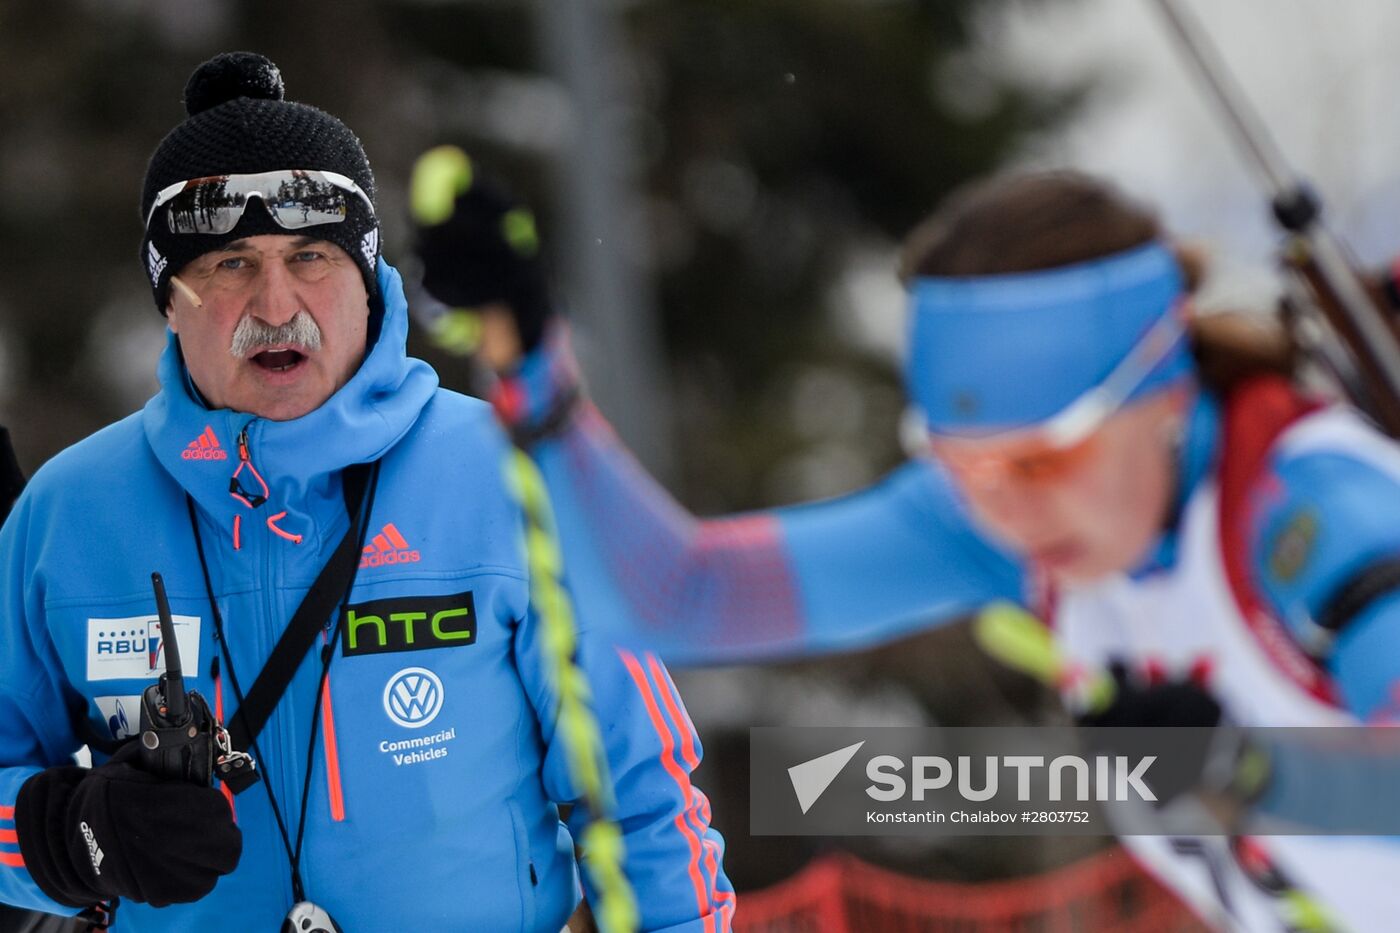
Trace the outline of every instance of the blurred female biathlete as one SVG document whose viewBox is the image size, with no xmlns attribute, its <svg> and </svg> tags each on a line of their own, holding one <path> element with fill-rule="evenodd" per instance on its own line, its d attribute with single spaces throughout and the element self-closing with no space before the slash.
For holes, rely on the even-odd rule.
<svg viewBox="0 0 1400 933">
<path fill-rule="evenodd" d="M 470 164 L 459 150 L 434 150 L 415 170 L 416 205 L 439 204 L 436 216 L 418 215 L 425 288 L 448 306 L 484 308 L 488 333 L 510 320 L 526 354 L 517 364 L 494 353 L 505 372 L 496 406 L 531 448 L 548 481 L 579 602 L 596 619 L 618 619 L 677 664 L 728 663 L 862 647 L 961 616 L 995 599 L 1016 601 L 1049 621 L 1065 664 L 1059 683 L 1071 704 L 1089 673 L 1117 669 L 1122 685 L 1195 684 L 1233 722 L 1247 726 L 1355 725 L 1397 718 L 1400 708 L 1400 447 L 1344 405 L 1315 401 L 1280 374 L 1252 373 L 1214 386 L 1194 360 L 1184 271 L 1153 214 L 1095 180 L 1069 172 L 996 179 L 956 196 L 907 240 L 902 271 L 911 306 L 906 388 L 925 434 L 921 455 L 866 491 L 823 503 L 713 520 L 695 520 L 644 473 L 581 394 L 562 329 L 552 326 L 533 246 L 510 239 L 521 209 L 485 180 L 470 181 Z M 1381 839 L 1290 837 L 1197 839 L 1134 835 L 1123 843 L 1207 919 L 1233 929 L 1379 929 L 1397 914 L 1400 849 Z"/>
</svg>

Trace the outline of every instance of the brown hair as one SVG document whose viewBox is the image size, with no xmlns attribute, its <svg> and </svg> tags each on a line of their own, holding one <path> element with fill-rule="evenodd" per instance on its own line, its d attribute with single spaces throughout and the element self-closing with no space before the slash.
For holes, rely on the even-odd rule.
<svg viewBox="0 0 1400 933">
<path fill-rule="evenodd" d="M 1049 269 L 1111 255 L 1166 237 L 1156 213 L 1106 182 L 1079 172 L 1065 170 L 1000 176 L 960 189 L 904 240 L 899 276 L 906 282 L 915 277 L 992 275 Z M 1193 319 L 1189 330 L 1200 376 L 1209 387 L 1225 392 L 1243 378 L 1267 372 L 1292 374 L 1294 358 L 1292 343 L 1276 318 L 1226 311 Z M 1193 291 L 1203 276 L 1206 258 L 1199 250 L 1177 246 L 1176 253 L 1189 291 Z"/>
<path fill-rule="evenodd" d="M 1126 199 L 1104 183 L 1077 172 L 1059 171 L 996 177 L 958 190 L 905 240 L 900 277 L 989 275 L 1047 269 L 1101 257 L 1143 245 L 1162 233 L 1156 214 Z"/>
</svg>

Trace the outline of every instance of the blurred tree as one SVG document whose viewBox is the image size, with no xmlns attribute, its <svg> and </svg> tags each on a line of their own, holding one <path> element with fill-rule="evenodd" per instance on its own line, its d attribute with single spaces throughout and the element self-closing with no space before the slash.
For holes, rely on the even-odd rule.
<svg viewBox="0 0 1400 933">
<path fill-rule="evenodd" d="M 901 404 L 892 361 L 850 344 L 835 324 L 830 294 L 855 251 L 874 242 L 889 250 L 952 187 L 997 165 L 1024 139 L 1069 113 L 1079 94 L 1046 95 L 980 71 L 968 45 L 987 0 L 653 0 L 623 5 L 632 48 L 623 72 L 638 107 L 618 113 L 619 130 L 635 140 L 647 180 L 642 251 L 650 261 L 674 392 L 681 470 L 676 491 L 695 509 L 716 512 L 833 493 L 869 480 L 899 459 L 894 427 Z M 516 3 L 399 3 L 394 6 L 395 33 L 466 74 L 493 75 L 531 67 L 528 8 Z M 447 115 L 456 108 L 482 112 L 482 103 L 438 99 L 444 127 L 452 137 L 502 167 L 537 204 L 544 204 L 538 170 L 520 166 L 522 151 L 479 121 L 473 128 Z M 855 403 L 846 421 L 804 417 L 794 407 L 832 401 L 792 390 L 807 375 Z M 500 93 L 500 79 L 455 88 Z M 545 149 L 544 158 L 568 158 Z"/>
<path fill-rule="evenodd" d="M 898 384 L 890 363 L 849 344 L 834 326 L 830 290 L 855 248 L 875 238 L 893 245 L 952 187 L 995 166 L 1022 138 L 1062 113 L 1067 101 L 1047 100 L 969 72 L 965 80 L 985 83 L 978 108 L 956 107 L 946 84 L 949 64 L 964 54 L 978 3 L 835 0 L 711 0 L 638 6 L 635 22 L 661 130 L 652 165 L 653 194 L 673 229 L 657 240 L 680 244 L 662 265 L 659 285 L 669 350 L 677 366 L 683 421 L 712 426 L 718 437 L 683 437 L 687 492 L 721 478 L 727 485 L 701 493 L 711 504 L 731 508 L 834 492 L 866 481 L 895 462 L 896 394 L 870 390 Z M 835 438 L 794 430 L 803 420 L 793 406 L 834 404 L 840 399 L 792 395 L 792 378 L 816 367 L 838 376 L 828 386 L 865 401 L 854 428 Z M 793 473 L 782 462 L 824 446 L 849 454 L 818 460 L 826 469 Z"/>
</svg>

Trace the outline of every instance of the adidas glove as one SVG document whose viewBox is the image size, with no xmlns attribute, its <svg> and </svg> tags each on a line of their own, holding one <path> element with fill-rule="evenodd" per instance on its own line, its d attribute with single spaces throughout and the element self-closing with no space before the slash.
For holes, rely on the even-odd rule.
<svg viewBox="0 0 1400 933">
<path fill-rule="evenodd" d="M 412 172 L 410 200 L 417 252 L 423 265 L 423 286 L 432 297 L 450 307 L 469 310 L 500 302 L 509 308 L 518 332 L 523 352 L 528 353 L 539 344 L 552 313 L 533 214 L 490 178 L 483 177 L 471 159 L 457 147 L 439 146 L 421 155 Z"/>
<path fill-rule="evenodd" d="M 64 766 L 49 768 L 28 779 L 21 787 L 14 810 L 18 839 L 27 870 L 41 890 L 54 901 L 73 907 L 86 907 L 117 897 L 158 906 L 196 901 L 211 891 L 219 877 L 235 870 L 243 842 L 226 799 L 214 788 L 159 778 L 135 767 L 140 746 L 134 741 L 123 746 L 109 762 L 92 769 Z"/>
</svg>

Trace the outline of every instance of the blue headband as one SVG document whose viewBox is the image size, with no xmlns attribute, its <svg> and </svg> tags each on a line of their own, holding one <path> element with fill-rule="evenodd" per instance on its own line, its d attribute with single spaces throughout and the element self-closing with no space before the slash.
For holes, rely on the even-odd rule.
<svg viewBox="0 0 1400 933">
<path fill-rule="evenodd" d="M 1169 249 L 1156 242 L 1105 258 L 1046 271 L 961 278 L 920 277 L 912 282 L 909 351 L 905 372 L 907 391 L 932 430 L 949 433 L 1025 427 L 1050 418 L 1104 379 L 1153 325 L 1174 307 L 1185 286 L 1179 265 Z M 1184 340 L 1180 342 L 1129 397 L 1131 401 L 1173 382 L 1192 368 Z"/>
</svg>

